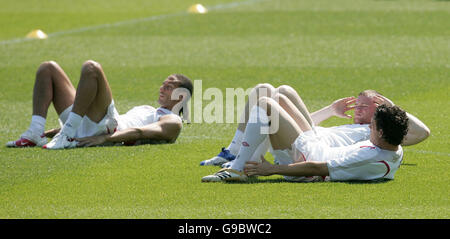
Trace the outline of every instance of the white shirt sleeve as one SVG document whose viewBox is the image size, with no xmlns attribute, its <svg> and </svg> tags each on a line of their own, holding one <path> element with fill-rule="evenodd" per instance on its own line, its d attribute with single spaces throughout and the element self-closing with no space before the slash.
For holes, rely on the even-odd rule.
<svg viewBox="0 0 450 239">
<path fill-rule="evenodd" d="M 389 165 L 384 162 L 380 154 L 380 149 L 375 147 L 367 146 L 363 146 L 355 149 L 339 158 L 329 160 L 327 161 L 328 171 L 329 169 L 330 180 L 335 181 L 362 180 L 372 180 L 382 178 L 389 172 Z"/>
</svg>

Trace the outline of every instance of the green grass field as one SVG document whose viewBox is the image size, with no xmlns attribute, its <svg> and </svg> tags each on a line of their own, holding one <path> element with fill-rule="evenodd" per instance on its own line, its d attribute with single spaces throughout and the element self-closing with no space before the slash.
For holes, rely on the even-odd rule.
<svg viewBox="0 0 450 239">
<path fill-rule="evenodd" d="M 33 0 L 11 1 L 0 0 L 0 198 L 0 218 L 446 218 L 450 218 L 449 186 L 450 152 L 449 146 L 450 84 L 450 2 L 429 0 L 331 0 L 202 0 L 202 4 L 211 9 L 206 15 L 189 15 L 186 8 L 197 2 L 185 0 L 157 1 L 82 0 L 78 1 Z M 193 80 L 203 80 L 203 88 L 249 88 L 260 82 L 268 82 L 274 85 L 289 84 L 298 91 L 312 112 L 339 98 L 354 95 L 367 88 L 378 90 L 428 125 L 432 135 L 420 144 L 405 148 L 404 163 L 397 172 L 395 180 L 379 183 L 292 183 L 284 182 L 281 176 L 273 176 L 246 183 L 201 183 L 201 177 L 215 172 L 218 168 L 198 166 L 199 162 L 218 153 L 221 147 L 229 145 L 237 124 L 186 124 L 176 143 L 168 145 L 146 145 L 131 147 L 101 147 L 54 151 L 46 151 L 38 148 L 12 149 L 4 147 L 7 141 L 16 139 L 29 125 L 31 114 L 31 99 L 35 72 L 40 63 L 47 60 L 57 61 L 64 69 L 76 87 L 82 63 L 90 58 L 101 63 L 109 80 L 118 111 L 123 114 L 134 105 L 148 104 L 156 106 L 157 92 L 161 83 L 169 74 L 177 72 L 186 74 Z M 33 29 L 41 29 L 50 36 L 45 40 L 25 40 L 25 35 Z M 58 127 L 57 115 L 51 107 L 47 121 L 47 128 Z M 343 119 L 330 119 L 322 125 L 329 126 L 351 122 Z"/>
</svg>

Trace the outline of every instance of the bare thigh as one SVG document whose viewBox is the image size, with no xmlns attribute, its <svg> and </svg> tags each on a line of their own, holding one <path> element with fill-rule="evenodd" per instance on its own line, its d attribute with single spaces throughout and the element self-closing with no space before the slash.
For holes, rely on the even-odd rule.
<svg viewBox="0 0 450 239">
<path fill-rule="evenodd" d="M 271 98 L 263 97 L 260 101 L 260 106 L 266 109 L 269 116 L 270 114 L 271 126 L 269 127 L 277 127 L 277 130 L 269 135 L 272 146 L 274 150 L 283 149 L 289 149 L 298 136 L 303 132 L 297 123 L 286 110 L 281 107 L 275 100 Z"/>
<path fill-rule="evenodd" d="M 37 70 L 33 93 L 33 114 L 36 114 L 46 116 L 49 105 L 53 103 L 55 109 L 58 115 L 74 103 L 76 91 L 73 85 L 64 70 L 54 61 L 48 61 L 42 63 Z"/>
<path fill-rule="evenodd" d="M 99 63 L 90 60 L 84 63 L 82 69 L 80 80 L 77 90 L 73 111 L 74 112 L 80 115 L 86 115 L 95 122 L 101 121 L 107 113 L 108 108 L 112 101 L 112 93 L 108 82 L 101 66 Z"/>
<path fill-rule="evenodd" d="M 289 98 L 284 95 L 277 93 L 276 93 L 273 98 L 274 99 L 278 102 L 281 107 L 287 112 L 300 128 L 303 132 L 311 130 L 312 128 L 310 124 L 305 116 L 296 106 Z"/>
<path fill-rule="evenodd" d="M 243 112 L 242 113 L 239 125 L 238 126 L 238 130 L 244 132 L 246 127 L 247 121 L 248 123 L 250 109 L 257 103 L 260 98 L 265 96 L 268 97 L 272 97 L 272 95 L 275 90 L 275 88 L 271 85 L 267 83 L 262 83 L 264 84 L 259 84 L 254 87 L 251 92 L 250 92 L 248 101 L 247 101 Z"/>
<path fill-rule="evenodd" d="M 277 93 L 278 93 L 287 97 L 298 110 L 308 122 L 312 127 L 313 123 L 313 122 L 309 112 L 306 106 L 301 98 L 295 89 L 287 85 L 282 85 L 276 89 Z"/>
</svg>

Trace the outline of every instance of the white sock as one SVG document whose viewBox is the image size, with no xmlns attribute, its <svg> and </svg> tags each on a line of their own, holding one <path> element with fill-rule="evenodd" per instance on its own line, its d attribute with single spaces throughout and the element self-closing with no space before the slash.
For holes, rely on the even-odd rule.
<svg viewBox="0 0 450 239">
<path fill-rule="evenodd" d="M 45 126 L 46 120 L 44 117 L 37 115 L 32 115 L 31 123 L 29 129 L 30 130 L 36 135 L 41 135 L 43 134 L 45 130 Z"/>
<path fill-rule="evenodd" d="M 237 155 L 241 146 L 242 141 L 244 134 L 243 132 L 238 129 L 237 129 L 235 133 L 234 137 L 231 142 L 230 144 L 227 148 L 230 152 L 231 154 L 236 155 Z"/>
<path fill-rule="evenodd" d="M 63 126 L 61 131 L 69 137 L 72 138 L 75 136 L 76 131 L 78 128 L 81 122 L 82 118 L 81 116 L 73 112 L 70 112 L 67 120 Z"/>
<path fill-rule="evenodd" d="M 242 144 L 236 158 L 232 163 L 231 168 L 238 171 L 243 171 L 246 162 L 250 160 L 257 148 L 268 136 L 267 134 L 261 134 L 261 127 L 268 127 L 268 119 L 266 111 L 258 106 L 254 106 L 250 112 L 249 121 L 247 125 L 245 130 L 243 139 Z"/>
<path fill-rule="evenodd" d="M 268 152 L 270 145 L 270 138 L 268 137 L 266 137 L 264 141 L 259 145 L 249 161 L 257 162 L 261 162 L 261 156 L 266 156 L 264 155 Z"/>
</svg>

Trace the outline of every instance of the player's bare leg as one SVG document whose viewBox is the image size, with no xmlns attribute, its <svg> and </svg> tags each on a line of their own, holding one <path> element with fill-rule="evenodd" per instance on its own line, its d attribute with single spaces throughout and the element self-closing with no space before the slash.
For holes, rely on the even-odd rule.
<svg viewBox="0 0 450 239">
<path fill-rule="evenodd" d="M 242 132 L 244 132 L 249 118 L 250 111 L 252 108 L 257 102 L 261 97 L 272 97 L 276 90 L 272 85 L 267 83 L 262 83 L 264 84 L 259 84 L 254 87 L 250 93 L 249 98 L 249 100 L 247 101 L 239 123 L 237 129 L 241 131 Z"/>
<path fill-rule="evenodd" d="M 251 109 L 248 123 L 245 131 L 242 145 L 236 158 L 233 162 L 230 169 L 221 170 L 215 174 L 206 176 L 202 178 L 202 182 L 211 182 L 237 180 L 242 181 L 246 180 L 246 175 L 242 173 L 246 162 L 248 162 L 260 144 L 269 136 L 274 149 L 286 149 L 290 148 L 292 144 L 302 131 L 302 127 L 306 130 L 310 129 L 308 122 L 303 118 L 304 122 L 300 122 L 300 124 L 293 119 L 290 114 L 273 99 L 268 97 L 262 97 L 258 100 L 258 104 Z M 269 127 L 269 135 L 262 132 L 263 127 Z M 285 96 L 279 96 L 280 99 Z"/>
<path fill-rule="evenodd" d="M 263 97 L 258 101 L 258 105 L 252 109 L 250 116 L 252 120 L 248 124 L 244 135 L 243 144 L 234 163 L 232 168 L 241 172 L 245 164 L 250 158 L 258 145 L 268 136 L 270 137 L 270 141 L 274 149 L 288 149 L 298 136 L 304 131 L 310 130 L 311 128 L 306 120 L 297 110 L 293 105 L 289 106 L 292 112 L 288 112 L 280 104 L 293 104 L 283 96 L 278 96 L 280 103 L 273 98 Z M 269 134 L 265 134 L 260 130 L 267 125 L 270 129 L 268 130 Z M 299 120 L 294 119 L 291 114 L 301 119 Z M 270 127 L 268 123 L 263 123 L 270 121 Z"/>
<path fill-rule="evenodd" d="M 44 146 L 44 148 L 51 149 L 55 149 L 76 147 L 76 143 L 73 139 L 79 126 L 80 126 L 82 119 L 85 115 L 93 121 L 97 123 L 103 119 L 107 112 L 108 108 L 112 101 L 112 94 L 108 83 L 106 77 L 100 64 L 94 61 L 90 60 L 83 64 L 81 72 L 80 81 L 78 85 L 72 110 L 69 114 L 68 118 L 64 124 L 59 134 L 55 136 L 51 142 Z"/>
<path fill-rule="evenodd" d="M 279 149 L 286 149 L 286 145 L 287 146 L 291 147 L 283 142 L 285 141 L 293 143 L 290 137 L 285 137 L 286 135 L 290 135 L 288 130 L 292 130 L 290 125 L 294 124 L 303 132 L 309 131 L 313 129 L 311 125 L 305 116 L 296 106 L 293 102 L 284 95 L 276 93 L 273 98 L 278 104 L 271 103 L 270 105 L 272 108 L 268 108 L 268 111 L 274 109 L 281 113 L 286 113 L 291 117 L 284 117 L 280 116 L 279 119 L 284 121 L 279 123 L 280 131 L 274 134 L 270 135 L 272 147 L 276 150 Z M 297 137 L 298 136 L 295 132 L 294 136 Z M 281 109 L 278 108 L 281 107 Z"/>
<path fill-rule="evenodd" d="M 294 89 L 290 86 L 286 85 L 282 85 L 276 89 L 277 92 L 287 97 L 295 106 L 305 118 L 309 124 L 310 126 L 314 126 L 313 121 L 307 108 L 303 101 L 295 89 Z"/>
<path fill-rule="evenodd" d="M 104 118 L 108 108 L 112 101 L 112 93 L 104 72 L 100 64 L 94 61 L 90 60 L 83 63 L 80 80 L 78 85 L 72 112 L 82 116 L 87 115 L 92 121 L 97 122 Z"/>
<path fill-rule="evenodd" d="M 299 135 L 303 132 L 311 129 L 311 127 L 305 118 L 289 100 L 285 96 L 281 95 L 277 95 L 276 98 L 277 100 L 270 98 L 264 98 L 260 101 L 266 101 L 260 104 L 260 107 L 266 110 L 267 116 L 277 116 L 275 117 L 270 117 L 271 122 L 270 127 L 274 127 L 277 125 L 278 130 L 274 132 L 269 134 L 270 141 L 272 146 L 274 150 L 285 149 L 290 148 L 292 144 Z"/>
<path fill-rule="evenodd" d="M 271 85 L 267 84 L 261 84 L 254 88 L 268 88 L 270 93 L 266 95 L 272 98 L 279 102 L 280 106 L 286 110 L 293 119 L 295 119 L 298 125 L 302 125 L 302 130 L 305 131 L 310 130 L 313 124 L 310 114 L 306 106 L 301 98 L 293 88 L 287 85 L 283 85 L 275 89 Z M 250 161 L 259 161 L 260 159 L 259 155 L 264 155 L 268 150 L 270 146 L 270 142 L 264 140 L 264 143 L 258 147 L 254 155 Z M 247 117 L 244 122 L 239 125 L 236 135 L 241 132 L 240 136 L 241 140 L 243 136 L 243 132 L 248 121 L 248 113 L 249 103 L 247 101 L 246 110 L 243 114 L 244 116 L 246 112 Z M 226 165 L 231 166 L 231 162 Z M 234 142 L 239 140 L 233 139 Z M 237 148 L 241 147 L 240 143 Z M 303 125 L 305 121 L 307 125 Z M 258 99 L 262 96 L 260 95 Z"/>
<path fill-rule="evenodd" d="M 58 115 L 74 103 L 75 95 L 75 89 L 67 75 L 57 63 L 53 61 L 49 61 L 41 64 L 36 74 L 36 78 L 33 91 L 33 115 L 39 115 L 46 118 L 49 106 L 52 102 Z"/>
<path fill-rule="evenodd" d="M 46 61 L 41 64 L 37 70 L 36 75 L 33 92 L 32 120 L 29 129 L 23 134 L 19 140 L 7 142 L 7 146 L 12 147 L 35 146 L 42 146 L 47 142 L 44 136 L 43 138 L 48 108 L 52 102 L 58 115 L 71 105 L 73 104 L 75 96 L 75 89 L 68 77 L 61 67 L 55 61 Z"/>
<path fill-rule="evenodd" d="M 272 97 L 275 89 L 272 85 L 268 84 L 259 84 L 254 87 L 250 93 L 248 101 L 247 101 L 243 111 L 234 136 L 228 147 L 224 147 L 218 155 L 210 159 L 202 161 L 199 165 L 212 165 L 217 166 L 228 167 L 230 162 L 233 161 L 241 146 L 243 136 L 249 117 L 249 112 L 252 107 L 256 104 L 258 99 L 262 97 Z M 267 140 L 258 148 L 257 152 L 263 153 L 265 154 L 270 146 Z M 255 160 L 259 160 L 258 156 Z"/>
</svg>

